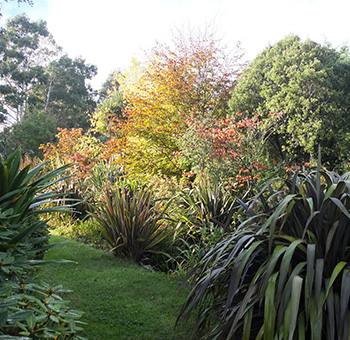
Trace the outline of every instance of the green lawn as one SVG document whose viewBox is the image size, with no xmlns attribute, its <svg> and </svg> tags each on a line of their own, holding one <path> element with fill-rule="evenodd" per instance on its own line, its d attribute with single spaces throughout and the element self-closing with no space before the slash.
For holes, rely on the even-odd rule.
<svg viewBox="0 0 350 340">
<path fill-rule="evenodd" d="M 115 258 L 112 254 L 75 241 L 70 242 L 50 250 L 46 256 L 47 259 L 64 259 L 76 261 L 78 263 L 51 264 L 44 266 L 40 271 L 39 276 L 52 285 L 62 284 L 65 288 L 73 291 L 65 296 L 70 301 L 70 307 L 81 310 L 85 312 L 82 321 L 86 322 L 82 335 L 92 340 L 190 340 L 191 331 L 188 326 L 174 329 L 174 324 L 180 308 L 189 290 L 189 286 L 178 291 L 181 282 L 178 278 L 145 269 L 127 260 Z M 53 242 L 65 241 L 64 237 L 52 237 Z"/>
</svg>

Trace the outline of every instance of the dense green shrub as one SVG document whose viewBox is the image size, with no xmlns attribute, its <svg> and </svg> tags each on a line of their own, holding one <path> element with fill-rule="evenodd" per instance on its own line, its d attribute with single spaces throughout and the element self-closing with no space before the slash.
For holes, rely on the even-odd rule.
<svg viewBox="0 0 350 340">
<path fill-rule="evenodd" d="M 350 318 L 350 251 L 350 174 L 341 175 L 331 172 L 318 170 L 308 173 L 302 172 L 291 175 L 287 181 L 277 180 L 267 185 L 252 202 L 242 204 L 246 211 L 247 216 L 233 233 L 214 246 L 202 259 L 190 276 L 195 284 L 181 311 L 180 318 L 187 318 L 197 307 L 199 311 L 196 330 L 206 329 L 206 338 L 213 339 L 348 339 Z"/>
<path fill-rule="evenodd" d="M 349 133 L 350 127 L 348 118 L 350 101 L 350 61 L 348 48 L 334 49 L 328 44 L 321 45 L 311 40 L 302 41 L 298 36 L 290 35 L 273 45 L 267 47 L 259 54 L 255 58 L 245 70 L 237 81 L 237 85 L 232 92 L 232 97 L 229 103 L 231 115 L 249 110 L 251 116 L 261 113 L 264 117 L 273 112 L 284 111 L 280 127 L 269 138 L 270 151 L 275 159 L 284 160 L 288 162 L 310 162 L 317 161 L 317 148 L 321 144 L 323 162 L 330 170 L 348 168 Z"/>
<path fill-rule="evenodd" d="M 46 207 L 48 203 L 59 199 L 57 193 L 49 190 L 50 186 L 62 178 L 58 178 L 68 168 L 66 166 L 45 174 L 41 175 L 42 164 L 30 170 L 30 164 L 20 171 L 21 155 L 19 150 L 9 156 L 7 160 L 0 159 L 0 338 L 5 339 L 75 339 L 82 339 L 76 334 L 79 329 L 77 320 L 83 313 L 68 309 L 67 302 L 57 295 L 63 291 L 61 286 L 51 287 L 43 282 L 36 282 L 31 278 L 34 269 L 47 261 L 37 260 L 37 255 L 46 249 L 47 234 L 40 235 L 40 230 L 46 229 L 46 221 L 40 221 L 36 216 L 41 213 L 51 211 L 67 210 L 65 206 Z"/>
</svg>

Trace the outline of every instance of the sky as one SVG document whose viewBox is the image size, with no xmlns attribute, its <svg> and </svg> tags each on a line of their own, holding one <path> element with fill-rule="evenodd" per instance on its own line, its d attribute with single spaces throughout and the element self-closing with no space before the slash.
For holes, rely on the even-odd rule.
<svg viewBox="0 0 350 340">
<path fill-rule="evenodd" d="M 251 60 L 266 47 L 275 43 L 291 34 L 296 34 L 303 40 L 310 39 L 322 44 L 329 43 L 335 48 L 350 44 L 350 30 L 348 26 L 350 7 L 350 0 L 176 0 L 34 0 L 34 7 L 22 3 L 19 7 L 16 1 L 6 2 L 0 1 L 3 17 L 0 21 L 0 25 L 4 25 L 5 21 L 17 14 L 25 13 L 33 20 L 44 19 L 55 40 L 71 58 L 82 57 L 89 63 L 98 66 L 98 74 L 91 83 L 95 89 L 99 89 L 112 71 L 127 68 L 133 57 L 143 59 L 145 51 L 155 46 L 155 42 L 169 43 L 177 30 L 198 29 L 202 30 L 210 24 L 216 28 L 218 36 L 229 46 L 234 47 L 239 40 L 245 51 L 247 60 Z"/>
</svg>

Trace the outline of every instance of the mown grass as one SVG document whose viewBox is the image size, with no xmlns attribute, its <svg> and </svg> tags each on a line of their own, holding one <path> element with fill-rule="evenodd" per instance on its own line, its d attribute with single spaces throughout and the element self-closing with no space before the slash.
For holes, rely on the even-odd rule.
<svg viewBox="0 0 350 340">
<path fill-rule="evenodd" d="M 46 255 L 46 259 L 65 259 L 74 261 L 78 263 L 51 264 L 44 266 L 40 271 L 39 276 L 52 285 L 62 284 L 65 288 L 73 291 L 65 296 L 70 302 L 70 307 L 84 311 L 83 321 L 87 323 L 81 335 L 91 340 L 189 340 L 191 336 L 190 325 L 173 328 L 180 308 L 189 290 L 189 286 L 178 290 L 181 282 L 178 278 L 167 275 L 163 273 L 153 272 L 127 260 L 115 258 L 112 254 L 75 241 L 71 241 L 52 249 Z M 51 239 L 55 243 L 66 240 L 56 236 Z"/>
</svg>

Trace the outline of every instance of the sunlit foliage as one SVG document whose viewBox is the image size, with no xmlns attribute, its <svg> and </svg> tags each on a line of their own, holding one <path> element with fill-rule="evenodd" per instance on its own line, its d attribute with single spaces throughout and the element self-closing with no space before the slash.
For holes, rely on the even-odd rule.
<svg viewBox="0 0 350 340">
<path fill-rule="evenodd" d="M 206 117 L 224 117 L 230 93 L 243 64 L 241 60 L 242 56 L 239 48 L 231 60 L 227 54 L 225 48 L 220 47 L 219 41 L 215 39 L 213 33 L 195 37 L 182 34 L 175 38 L 173 46 L 158 44 L 150 53 L 148 61 L 143 64 L 135 62 L 130 70 L 123 75 L 118 81 L 126 106 L 124 113 L 125 120 L 115 121 L 115 132 L 118 136 L 109 143 L 113 151 L 121 154 L 126 166 L 133 171 L 165 175 L 173 175 L 181 177 L 183 172 L 188 169 L 189 165 L 183 158 L 175 157 L 182 149 L 179 142 L 187 128 L 186 119 L 190 118 L 197 119 Z"/>
</svg>

